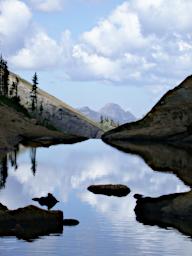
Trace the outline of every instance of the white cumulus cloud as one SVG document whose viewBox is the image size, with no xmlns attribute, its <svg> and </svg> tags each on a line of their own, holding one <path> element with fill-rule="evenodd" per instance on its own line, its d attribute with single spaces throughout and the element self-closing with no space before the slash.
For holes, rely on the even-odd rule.
<svg viewBox="0 0 192 256">
<path fill-rule="evenodd" d="M 188 0 L 129 0 L 116 7 L 110 14 L 102 19 L 89 30 L 82 33 L 77 41 L 72 40 L 70 31 L 64 31 L 61 39 L 57 41 L 44 32 L 40 31 L 25 38 L 24 45 L 19 51 L 15 51 L 9 60 L 17 67 L 28 69 L 43 68 L 49 68 L 62 69 L 71 80 L 92 80 L 109 81 L 115 84 L 134 85 L 155 85 L 159 88 L 163 85 L 172 85 L 191 73 L 192 59 L 192 35 L 191 30 L 192 18 L 190 10 L 192 9 L 192 2 Z M 51 6 L 50 11 L 55 9 L 53 2 L 58 8 L 63 1 L 29 0 L 36 4 L 41 5 Z M 30 12 L 24 3 L 22 7 L 30 21 Z M 21 1 L 17 0 L 10 0 L 10 2 L 21 5 Z M 25 25 L 19 25 L 17 30 L 26 28 L 27 21 Z M 5 9 L 3 15 L 3 19 L 7 18 Z M 10 29 L 15 29 L 10 26 L 14 21 L 11 20 L 9 24 Z M 7 30 L 7 36 L 13 33 Z M 3 1 L 4 5 L 9 1 Z"/>
<path fill-rule="evenodd" d="M 27 30 L 31 20 L 32 14 L 30 10 L 26 4 L 21 1 L 17 0 L 1 0 L 0 3 L 0 34 L 1 46 L 4 50 L 9 49 L 9 51 L 13 50 L 22 45 L 20 45 Z"/>
<path fill-rule="evenodd" d="M 37 9 L 38 10 L 45 12 L 48 12 L 59 11 L 63 9 L 64 1 L 65 0 L 30 0 L 31 3 L 33 7 Z"/>
<path fill-rule="evenodd" d="M 137 49 L 145 47 L 150 42 L 150 38 L 146 38 L 142 35 L 141 30 L 141 25 L 138 18 L 137 14 L 129 10 L 129 5 L 126 3 L 124 3 L 115 10 L 108 18 L 103 20 L 98 23 L 98 25 L 93 28 L 89 31 L 84 33 L 82 37 L 83 41 L 90 46 L 94 48 L 94 50 L 100 54 L 111 56 L 118 55 L 132 49 Z"/>
<path fill-rule="evenodd" d="M 17 54 L 13 56 L 10 60 L 12 64 L 21 68 L 28 69 L 34 69 L 38 68 L 38 69 L 50 67 L 55 66 L 57 66 L 59 59 L 61 55 L 61 49 L 54 40 L 49 37 L 46 33 L 42 32 L 38 32 L 35 36 L 26 41 L 26 43 L 25 47 L 20 50 Z"/>
</svg>

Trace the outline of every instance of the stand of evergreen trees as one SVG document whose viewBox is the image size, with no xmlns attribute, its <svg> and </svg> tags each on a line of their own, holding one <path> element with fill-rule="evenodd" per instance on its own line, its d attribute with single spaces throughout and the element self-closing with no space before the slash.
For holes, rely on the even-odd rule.
<svg viewBox="0 0 192 256">
<path fill-rule="evenodd" d="M 12 82 L 12 84 L 10 84 L 9 77 L 9 72 L 7 63 L 3 58 L 1 54 L 0 59 L 0 96 L 8 98 L 12 100 L 17 103 L 20 103 L 20 98 L 18 93 L 19 81 L 18 77 L 15 78 L 15 81 Z M 37 110 L 39 113 L 38 113 L 41 117 L 43 113 L 43 104 L 42 102 L 38 104 L 37 92 L 38 88 L 38 79 L 36 71 L 32 79 L 32 88 L 30 94 L 30 105 L 29 109 L 32 114 L 37 114 Z M 38 107 L 39 104 L 39 109 Z"/>
</svg>

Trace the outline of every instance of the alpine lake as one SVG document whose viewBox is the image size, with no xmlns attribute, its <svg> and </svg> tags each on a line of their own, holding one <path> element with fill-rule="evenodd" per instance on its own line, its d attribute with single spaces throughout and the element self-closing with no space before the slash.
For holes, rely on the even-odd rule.
<svg viewBox="0 0 192 256">
<path fill-rule="evenodd" d="M 120 145 L 117 149 L 104 143 L 100 140 L 88 140 L 83 142 L 72 144 L 52 146 L 48 148 L 31 148 L 20 145 L 17 150 L 1 158 L 0 172 L 1 178 L 0 202 L 11 210 L 33 204 L 40 207 L 37 202 L 33 202 L 31 198 L 45 196 L 51 192 L 59 201 L 53 209 L 63 211 L 65 219 L 75 219 L 79 221 L 79 226 L 63 226 L 63 233 L 37 237 L 29 241 L 12 236 L 0 236 L 0 256 L 30 256 L 77 255 L 84 256 L 105 255 L 122 256 L 163 255 L 186 256 L 192 254 L 192 219 L 189 212 L 192 216 L 192 196 L 190 190 L 192 182 L 192 154 L 185 149 L 174 148 L 163 145 L 139 146 L 134 148 L 133 152 L 126 150 L 128 146 Z M 93 184 L 123 184 L 130 188 L 130 192 L 127 196 L 119 197 L 94 194 L 86 189 Z M 135 194 L 143 195 L 138 200 L 134 198 Z"/>
</svg>

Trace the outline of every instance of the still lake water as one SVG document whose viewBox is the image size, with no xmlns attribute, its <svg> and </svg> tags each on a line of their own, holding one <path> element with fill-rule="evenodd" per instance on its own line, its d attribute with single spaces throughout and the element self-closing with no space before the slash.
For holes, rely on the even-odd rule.
<svg viewBox="0 0 192 256">
<path fill-rule="evenodd" d="M 137 222 L 134 210 L 136 202 L 133 195 L 137 193 L 152 197 L 156 197 L 173 193 L 189 191 L 190 189 L 186 186 L 173 174 L 157 172 L 152 170 L 144 161 L 141 157 L 121 152 L 105 144 L 99 140 L 91 140 L 71 145 L 61 145 L 48 148 L 37 148 L 37 163 L 35 176 L 31 170 L 30 149 L 25 148 L 21 148 L 17 158 L 18 166 L 17 171 L 9 164 L 8 175 L 5 186 L 0 192 L 0 202 L 9 208 L 13 209 L 31 204 L 38 205 L 30 199 L 34 197 L 44 196 L 49 192 L 53 193 L 60 202 L 53 208 L 63 210 L 65 218 L 74 218 L 80 220 L 80 225 L 73 227 L 65 227 L 62 235 L 52 235 L 39 238 L 30 243 L 13 237 L 8 237 L 0 238 L 0 256 L 36 256 L 43 255 L 47 256 L 60 255 L 78 255 L 82 256 L 99 255 L 127 255 L 132 256 L 139 255 L 179 255 L 191 255 L 192 251 L 192 239 L 171 228 L 167 229 L 160 228 L 156 226 L 148 226 L 141 223 Z M 93 194 L 87 190 L 87 187 L 93 184 L 107 184 L 109 183 L 118 183 L 127 185 L 131 189 L 131 193 L 126 197 L 119 198 Z"/>
</svg>

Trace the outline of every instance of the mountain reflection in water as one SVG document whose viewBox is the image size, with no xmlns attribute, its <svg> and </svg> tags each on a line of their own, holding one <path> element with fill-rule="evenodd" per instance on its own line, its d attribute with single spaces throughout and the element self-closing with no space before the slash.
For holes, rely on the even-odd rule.
<svg viewBox="0 0 192 256">
<path fill-rule="evenodd" d="M 174 230 L 165 230 L 158 227 L 173 227 L 188 235 L 190 234 L 176 225 L 169 223 L 161 226 L 157 221 L 151 225 L 159 225 L 151 227 L 143 225 L 139 222 L 147 224 L 138 214 L 134 212 L 136 201 L 133 196 L 135 193 L 150 197 L 157 198 L 164 195 L 187 192 L 191 183 L 190 168 L 187 163 L 190 163 L 190 153 L 179 149 L 176 154 L 171 148 L 159 148 L 159 154 L 143 147 L 141 152 L 147 152 L 147 158 L 143 156 L 146 164 L 140 156 L 120 152 L 96 139 L 72 145 L 61 145 L 48 148 L 37 148 L 35 153 L 30 149 L 21 147 L 17 154 L 16 167 L 12 166 L 8 156 L 7 171 L 8 176 L 5 183 L 5 187 L 0 190 L 0 202 L 11 209 L 27 206 L 34 203 L 30 198 L 43 196 L 50 192 L 54 194 L 60 202 L 55 208 L 63 211 L 65 218 L 72 218 L 80 220 L 80 225 L 71 229 L 66 227 L 63 235 L 47 237 L 36 241 L 30 245 L 31 255 L 38 255 L 39 251 L 43 255 L 63 255 L 64 250 L 67 255 L 98 255 L 102 254 L 123 255 L 163 255 L 187 255 L 187 251 L 192 249 L 192 241 L 185 236 L 178 235 Z M 118 198 L 92 194 L 86 188 L 93 184 L 125 184 L 132 190 L 128 197 Z M 17 241 L 12 237 L 10 249 L 6 246 L 5 239 L 1 239 L 0 252 L 7 252 L 2 255 L 26 255 L 29 248 L 26 244 Z M 158 164 L 156 169 L 154 166 L 154 158 Z M 172 204 L 171 200 L 166 200 L 167 205 Z M 154 172 L 151 167 L 155 169 L 162 172 Z"/>
</svg>

